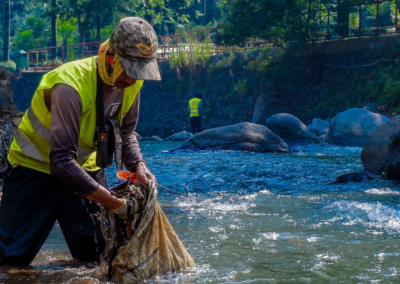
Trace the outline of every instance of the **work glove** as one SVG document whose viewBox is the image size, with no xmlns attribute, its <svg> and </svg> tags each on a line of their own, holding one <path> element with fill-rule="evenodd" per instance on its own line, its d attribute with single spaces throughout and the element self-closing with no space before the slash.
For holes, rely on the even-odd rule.
<svg viewBox="0 0 400 284">
<path fill-rule="evenodd" d="M 138 201 L 135 199 L 131 199 L 133 200 L 129 202 L 128 203 L 126 199 L 122 199 L 123 203 L 124 202 L 122 206 L 121 207 L 111 211 L 121 219 L 124 220 L 132 220 L 135 214 L 139 212 L 140 208 Z"/>
</svg>

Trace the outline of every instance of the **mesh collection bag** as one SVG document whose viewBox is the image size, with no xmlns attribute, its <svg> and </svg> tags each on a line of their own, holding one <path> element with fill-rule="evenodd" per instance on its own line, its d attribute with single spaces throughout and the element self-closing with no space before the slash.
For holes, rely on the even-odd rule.
<svg viewBox="0 0 400 284">
<path fill-rule="evenodd" d="M 166 275 L 170 273 L 179 272 L 189 267 L 195 266 L 194 261 L 174 231 L 163 212 L 157 201 L 158 190 L 155 183 L 150 179 L 149 187 L 147 191 L 143 187 L 131 185 L 128 180 L 124 190 L 114 190 L 116 196 L 121 197 L 121 194 L 129 203 L 129 198 L 143 199 L 147 199 L 147 203 L 145 209 L 140 213 L 135 215 L 135 218 L 129 222 L 124 222 L 118 218 L 107 208 L 102 208 L 100 218 L 103 234 L 106 240 L 106 248 L 103 254 L 100 268 L 103 275 L 107 275 L 108 280 L 125 283 L 139 283 L 146 279 L 150 279 L 160 275 Z"/>
</svg>

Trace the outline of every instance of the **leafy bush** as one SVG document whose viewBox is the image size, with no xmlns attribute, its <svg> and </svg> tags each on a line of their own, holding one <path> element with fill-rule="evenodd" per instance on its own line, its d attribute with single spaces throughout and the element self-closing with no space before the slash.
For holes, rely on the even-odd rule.
<svg viewBox="0 0 400 284">
<path fill-rule="evenodd" d="M 400 105 L 400 81 L 390 80 L 384 85 L 384 86 L 383 90 L 385 102 L 396 107 Z"/>
<path fill-rule="evenodd" d="M 184 49 L 180 49 L 179 51 L 173 52 L 170 55 L 170 62 L 173 67 L 182 67 L 186 66 L 188 67 L 196 65 L 199 66 L 204 66 L 212 56 L 211 49 L 211 44 L 207 42 L 197 42 L 189 40 L 189 42 Z"/>
<path fill-rule="evenodd" d="M 238 95 L 242 97 L 246 95 L 247 95 L 248 91 L 248 81 L 246 78 L 242 80 L 239 80 L 237 84 L 235 85 L 234 90 L 237 91 Z"/>
<path fill-rule="evenodd" d="M 45 62 L 43 62 L 47 65 L 57 64 L 61 64 L 63 63 L 61 58 L 57 57 L 53 60 L 49 60 Z"/>
<path fill-rule="evenodd" d="M 0 68 L 4 68 L 10 71 L 14 71 L 16 70 L 16 66 L 15 62 L 10 60 L 11 61 L 8 61 L 0 62 Z"/>
</svg>

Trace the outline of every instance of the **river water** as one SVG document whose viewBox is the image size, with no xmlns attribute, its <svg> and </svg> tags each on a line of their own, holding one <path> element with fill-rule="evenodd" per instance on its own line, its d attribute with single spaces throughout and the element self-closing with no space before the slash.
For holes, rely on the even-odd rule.
<svg viewBox="0 0 400 284">
<path fill-rule="evenodd" d="M 227 151 L 166 152 L 179 144 L 171 142 L 142 142 L 141 148 L 149 165 L 161 184 L 179 190 L 179 184 L 186 184 L 190 191 L 190 197 L 181 197 L 159 189 L 159 201 L 173 227 L 195 260 L 197 267 L 184 273 L 172 275 L 149 282 L 154 283 L 400 283 L 400 187 L 395 183 L 379 180 L 357 183 L 329 185 L 340 174 L 361 171 L 360 148 L 312 145 L 299 148 L 292 154 L 268 154 Z M 59 227 L 56 225 L 39 254 L 29 268 L 1 268 L 0 273 L 0 283 L 103 283 L 95 278 L 95 264 L 84 264 L 71 259 Z M 112 186 L 119 182 L 115 177 L 115 171 L 109 169 L 108 174 Z"/>
</svg>

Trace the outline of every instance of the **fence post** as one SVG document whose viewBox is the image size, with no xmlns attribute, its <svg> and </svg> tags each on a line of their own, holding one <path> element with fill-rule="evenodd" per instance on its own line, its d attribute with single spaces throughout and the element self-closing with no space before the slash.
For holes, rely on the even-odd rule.
<svg viewBox="0 0 400 284">
<path fill-rule="evenodd" d="M 220 53 L 218 52 L 219 50 L 218 44 L 216 44 L 216 54 Z M 218 27 L 216 30 L 216 39 L 218 39 Z"/>
<path fill-rule="evenodd" d="M 179 55 L 180 51 L 179 40 L 179 36 L 177 34 L 176 38 L 177 52 Z"/>
</svg>

